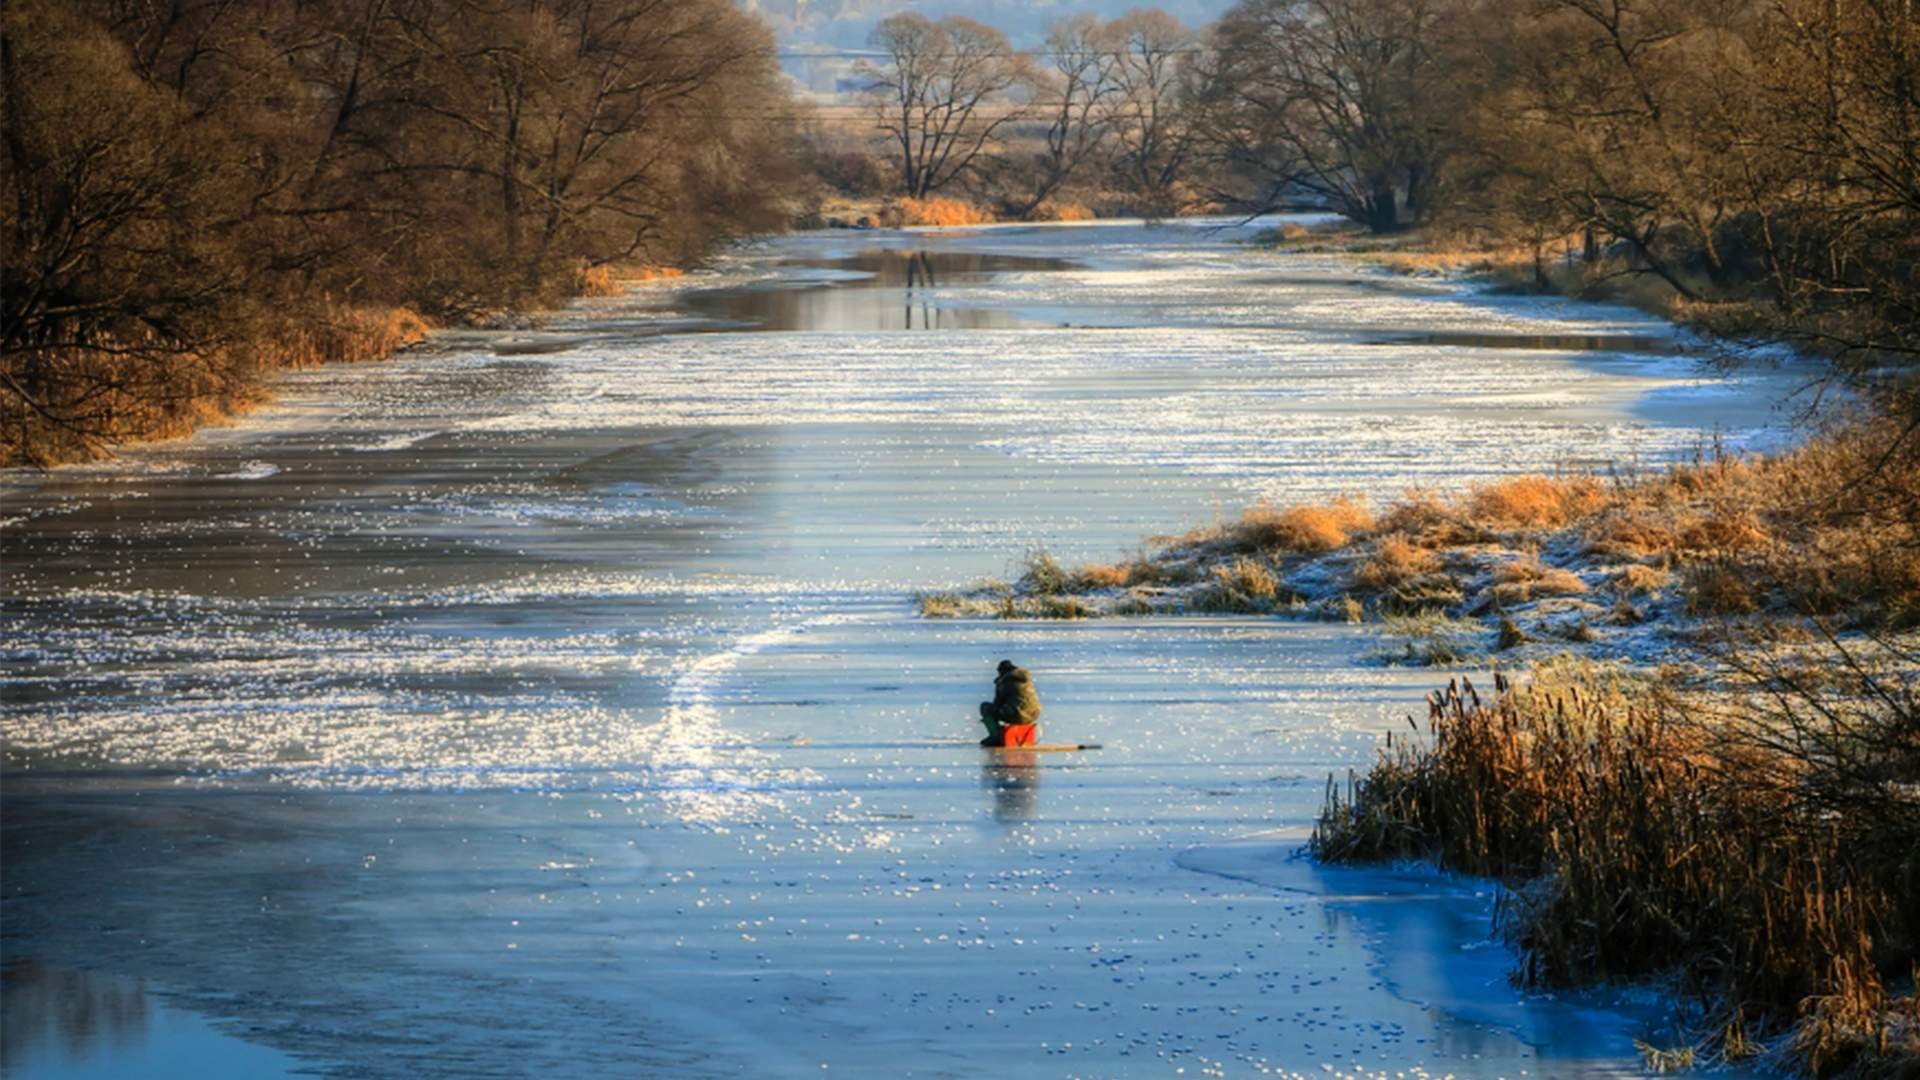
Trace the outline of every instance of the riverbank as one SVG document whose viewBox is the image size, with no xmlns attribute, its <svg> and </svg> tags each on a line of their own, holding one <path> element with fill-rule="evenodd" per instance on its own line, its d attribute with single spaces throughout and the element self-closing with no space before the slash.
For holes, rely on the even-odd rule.
<svg viewBox="0 0 1920 1080">
<path fill-rule="evenodd" d="M 1920 658 L 1912 642 L 1835 637 L 1796 651 L 1825 665 L 1796 669 L 1750 639 L 1729 650 L 1718 694 L 1677 694 L 1657 680 L 1586 669 L 1538 669 L 1519 686 L 1497 676 L 1488 696 L 1458 681 L 1431 697 L 1426 730 L 1392 740 L 1365 776 L 1333 783 L 1309 849 L 1329 863 L 1417 859 L 1505 883 L 1502 934 L 1519 952 L 1518 981 L 1542 989 L 1657 979 L 1678 1003 L 1677 1040 L 1639 1046 L 1650 1071 L 1764 1059 L 1772 1068 L 1818 1076 L 1907 1077 L 1920 1065 L 1920 1006 L 1913 963 L 1920 941 L 1920 757 L 1911 677 Z"/>
<path fill-rule="evenodd" d="M 1502 293 L 1562 296 L 1570 300 L 1625 305 L 1668 321 L 1692 333 L 1729 359 L 1776 354 L 1782 344 L 1810 355 L 1826 356 L 1859 348 L 1849 337 L 1835 336 L 1810 313 L 1786 313 L 1773 303 L 1775 283 L 1752 266 L 1716 277 L 1701 269 L 1702 254 L 1671 235 L 1662 242 L 1676 253 L 1674 263 L 1654 271 L 1625 244 L 1601 245 L 1594 238 L 1571 235 L 1521 240 L 1476 229 L 1463 231 L 1431 227 L 1381 235 L 1344 220 L 1322 228 L 1279 228 L 1259 238 L 1261 245 L 1298 254 L 1340 254 L 1397 275 L 1464 281 Z M 1861 371 L 1834 370 L 1826 376 L 1835 383 L 1860 378 Z"/>
<path fill-rule="evenodd" d="M 639 283 L 678 278 L 685 272 L 677 267 L 644 264 L 582 266 L 539 294 L 542 315 L 507 309 L 429 318 L 417 305 L 339 305 L 323 298 L 257 317 L 245 340 L 177 355 L 165 371 L 141 372 L 112 349 L 80 348 L 66 350 L 64 381 L 88 395 L 86 423 L 71 423 L 53 410 L 37 411 L 26 396 L 0 393 L 0 468 L 27 466 L 42 468 L 105 460 L 129 446 L 188 437 L 203 427 L 225 425 L 274 400 L 268 383 L 275 374 L 329 365 L 384 362 L 426 343 L 436 330 L 490 328 L 524 324 L 552 314 L 572 299 L 618 296 Z"/>
<path fill-rule="evenodd" d="M 0 334 L 0 467 L 97 460 L 132 442 L 181 435 L 257 405 L 268 373 L 343 360 L 383 358 L 423 337 L 427 325 L 471 326 L 504 311 L 537 311 L 591 291 L 610 265 L 695 262 L 727 239 L 778 228 L 796 191 L 788 132 L 763 121 L 792 102 L 765 25 L 717 0 L 687 0 L 669 15 L 611 17 L 536 4 L 528 19 L 490 22 L 447 7 L 404 19 L 396 13 L 289 10 L 243 16 L 226 9 L 118 12 L 105 7 L 22 0 L 0 16 L 9 60 L 0 78 L 9 134 L 0 150 L 0 229 L 8 256 Z M 542 76 L 544 90 L 503 113 L 494 88 L 460 58 L 470 48 Z M 692 74 L 675 57 L 690 51 L 715 60 Z M 309 93 L 234 93 L 241 87 L 309 87 Z M 314 54 L 313 40 L 355 42 L 355 47 Z"/>
<path fill-rule="evenodd" d="M 1377 663 L 1525 673 L 1486 699 L 1450 686 L 1415 739 L 1389 737 L 1379 763 L 1329 794 L 1312 850 L 1338 863 L 1425 858 L 1448 870 L 1501 879 L 1510 889 L 1502 929 L 1521 954 L 1521 979 L 1542 988 L 1655 977 L 1673 985 L 1691 1033 L 1672 1045 L 1644 1047 L 1649 1068 L 1762 1057 L 1817 1075 L 1904 1076 L 1920 1062 L 1920 1010 L 1910 965 L 1920 946 L 1920 737 L 1913 673 L 1920 664 L 1920 570 L 1912 512 L 1920 482 L 1912 454 L 1890 453 L 1900 432 L 1885 422 L 1856 424 L 1776 456 L 1721 458 L 1630 481 L 1532 475 L 1479 486 L 1452 498 L 1414 496 L 1374 511 L 1358 500 L 1282 509 L 1261 505 L 1230 521 L 1163 540 L 1133 560 L 1066 568 L 1039 552 L 1018 582 L 919 597 L 922 615 L 1058 619 L 1203 613 L 1284 614 L 1378 625 Z"/>
<path fill-rule="evenodd" d="M 1022 213 L 997 210 L 991 205 L 959 196 L 930 196 L 923 198 L 895 196 L 861 198 L 838 195 L 820 200 L 812 209 L 795 219 L 794 228 L 805 230 L 828 228 L 884 228 L 999 224 L 1060 223 L 1138 219 L 1145 215 L 1137 202 L 1122 194 L 1098 192 L 1048 198 Z M 1169 216 L 1180 218 L 1196 218 L 1220 214 L 1221 206 L 1197 206 Z"/>
</svg>

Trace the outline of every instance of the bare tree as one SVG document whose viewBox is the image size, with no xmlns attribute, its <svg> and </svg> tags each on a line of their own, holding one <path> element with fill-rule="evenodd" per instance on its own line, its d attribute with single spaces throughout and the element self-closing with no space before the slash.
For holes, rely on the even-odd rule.
<svg viewBox="0 0 1920 1080">
<path fill-rule="evenodd" d="M 1164 213 L 1179 208 L 1178 188 L 1193 148 L 1193 132 L 1186 107 L 1187 91 L 1186 65 L 1197 48 L 1197 37 L 1174 17 L 1159 9 L 1135 9 L 1108 24 L 1103 30 L 1115 57 L 1112 76 L 1117 90 L 1108 106 L 1118 147 L 1117 166 L 1129 185 L 1146 199 L 1151 212 Z"/>
<path fill-rule="evenodd" d="M 1263 127 L 1250 141 L 1285 148 L 1287 160 L 1298 162 L 1297 181 L 1316 192 L 1338 211 L 1380 233 L 1399 229 L 1424 214 L 1446 150 L 1448 71 L 1436 46 L 1445 0 L 1246 0 L 1222 22 L 1216 41 L 1234 78 L 1225 91 L 1238 97 L 1237 116 Z"/>
<path fill-rule="evenodd" d="M 1255 214 L 1285 208 L 1300 187 L 1304 166 L 1290 141 L 1276 136 L 1289 103 L 1268 93 L 1254 68 L 1265 60 L 1257 50 L 1221 46 L 1221 29 L 1213 29 L 1209 46 L 1191 62 L 1189 110 L 1195 148 L 1195 174 L 1215 202 Z"/>
<path fill-rule="evenodd" d="M 1026 117 L 1026 107 L 1021 98 L 1031 79 L 1029 60 L 1013 51 L 1001 32 L 959 15 L 935 22 L 910 12 L 889 17 L 876 27 L 871 42 L 887 54 L 883 64 L 863 64 L 868 100 L 878 128 L 896 148 L 904 193 L 917 199 L 927 196 L 979 167 L 998 133 Z"/>
<path fill-rule="evenodd" d="M 1047 121 L 1031 191 L 1016 209 L 1019 217 L 1030 213 L 1058 191 L 1080 169 L 1099 154 L 1112 130 L 1114 117 L 1106 105 L 1119 90 L 1113 79 L 1118 57 L 1110 48 L 1097 17 L 1084 14 L 1057 21 L 1050 27 L 1045 48 L 1049 69 L 1039 74 L 1032 112 Z"/>
<path fill-rule="evenodd" d="M 575 286 L 584 269 L 615 260 L 684 261 L 731 234 L 777 227 L 785 220 L 790 105 L 766 29 L 724 0 L 270 0 L 176 0 L 162 5 L 103 0 L 14 0 L 0 14 L 0 226 L 8 256 L 0 287 L 0 462 L 55 460 L 94 452 L 107 442 L 186 427 L 207 409 L 247 399 L 261 371 L 277 364 L 380 354 L 378 343 L 418 331 L 419 313 L 449 319 L 548 302 Z"/>
</svg>

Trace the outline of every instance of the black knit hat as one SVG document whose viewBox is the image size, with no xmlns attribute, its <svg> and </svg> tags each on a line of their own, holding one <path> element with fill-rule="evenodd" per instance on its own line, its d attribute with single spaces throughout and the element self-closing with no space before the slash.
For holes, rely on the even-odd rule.
<svg viewBox="0 0 1920 1080">
<path fill-rule="evenodd" d="M 1017 666 L 1010 660 L 1003 660 L 998 663 L 997 671 L 1002 674 L 1014 670 Z"/>
</svg>

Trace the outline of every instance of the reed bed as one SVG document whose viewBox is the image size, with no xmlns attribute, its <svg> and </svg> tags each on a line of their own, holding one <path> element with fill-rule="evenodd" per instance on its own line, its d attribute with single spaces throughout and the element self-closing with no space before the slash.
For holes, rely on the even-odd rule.
<svg viewBox="0 0 1920 1080">
<path fill-rule="evenodd" d="M 1920 936 L 1920 708 L 1897 672 L 1914 658 L 1889 645 L 1887 669 L 1869 673 L 1856 646 L 1832 645 L 1864 680 L 1841 695 L 1782 683 L 1775 669 L 1730 707 L 1716 707 L 1598 669 L 1546 670 L 1524 689 L 1497 676 L 1491 698 L 1461 679 L 1430 698 L 1426 729 L 1392 737 L 1365 775 L 1330 785 L 1310 847 L 1316 858 L 1338 862 L 1428 858 L 1448 869 L 1503 881 L 1500 923 L 1519 952 L 1518 980 L 1542 988 L 1667 977 L 1686 1003 L 1697 1042 L 1658 1052 L 1665 1061 L 1727 1061 L 1765 1053 L 1812 1075 L 1910 1076 L 1920 1069 L 1920 1018 L 1913 987 Z"/>
<path fill-rule="evenodd" d="M 1884 419 L 1855 419 L 1782 454 L 1743 457 L 1705 448 L 1695 460 L 1661 472 L 1604 476 L 1529 475 L 1500 479 L 1449 495 L 1417 490 L 1377 508 L 1354 498 L 1291 507 L 1265 503 L 1180 534 L 1150 538 L 1145 549 L 1119 561 L 1072 566 L 1033 563 L 1019 576 L 1013 601 L 992 608 L 1017 618 L 1040 613 L 1039 596 L 1084 595 L 1086 614 L 1299 611 L 1335 618 L 1381 619 L 1427 613 L 1514 622 L 1522 640 L 1564 639 L 1619 650 L 1637 648 L 1633 628 L 1658 620 L 1684 632 L 1712 620 L 1817 616 L 1845 627 L 1900 630 L 1920 627 L 1920 431 Z M 1561 623 L 1584 619 L 1586 634 L 1567 639 Z M 948 606 L 939 613 L 982 612 L 982 606 Z"/>
</svg>

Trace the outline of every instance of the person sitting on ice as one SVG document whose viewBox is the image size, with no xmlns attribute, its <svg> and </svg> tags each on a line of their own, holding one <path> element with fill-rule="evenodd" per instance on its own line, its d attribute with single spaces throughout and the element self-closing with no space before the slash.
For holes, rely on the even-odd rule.
<svg viewBox="0 0 1920 1080">
<path fill-rule="evenodd" d="M 981 721 L 987 730 L 987 736 L 980 741 L 983 747 L 1014 747 L 1031 745 L 1038 739 L 1037 721 L 1041 713 L 1041 705 L 1028 671 L 1017 666 L 1009 660 L 1001 660 L 994 683 L 994 699 L 990 702 L 982 702 L 979 707 Z"/>
</svg>

